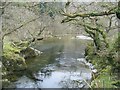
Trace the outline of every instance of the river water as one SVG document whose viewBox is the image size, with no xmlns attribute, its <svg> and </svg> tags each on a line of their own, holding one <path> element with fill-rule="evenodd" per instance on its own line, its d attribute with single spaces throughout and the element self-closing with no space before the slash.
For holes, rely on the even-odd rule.
<svg viewBox="0 0 120 90">
<path fill-rule="evenodd" d="M 34 47 L 35 48 L 43 52 L 42 53 L 40 56 L 33 58 L 27 60 L 28 68 L 28 72 L 22 74 L 21 77 L 19 77 L 17 81 L 12 83 L 13 84 L 14 84 L 16 88 L 88 88 L 91 80 L 91 68 L 90 70 L 91 64 L 87 62 L 86 61 L 84 57 L 84 50 L 87 44 L 88 41 L 89 43 L 89 40 L 85 39 L 85 36 L 84 39 L 80 39 L 71 37 L 63 37 L 61 38 L 52 38 L 46 39 L 42 41 L 36 43 Z M 35 80 L 34 80 L 30 78 L 30 74 L 31 74 L 37 79 Z"/>
</svg>

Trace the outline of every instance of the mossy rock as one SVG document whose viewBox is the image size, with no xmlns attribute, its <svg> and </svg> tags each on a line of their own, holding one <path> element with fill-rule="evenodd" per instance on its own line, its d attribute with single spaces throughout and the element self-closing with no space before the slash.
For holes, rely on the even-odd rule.
<svg viewBox="0 0 120 90">
<path fill-rule="evenodd" d="M 30 42 L 28 41 L 22 41 L 20 42 L 14 42 L 13 44 L 19 48 L 23 49 L 29 46 L 30 44 Z"/>
<path fill-rule="evenodd" d="M 18 77 L 14 77 L 13 74 L 9 74 L 12 73 L 14 73 L 16 71 L 25 70 L 27 66 L 25 62 L 25 60 L 22 56 L 18 55 L 20 54 L 20 50 L 22 50 L 13 44 L 11 43 L 4 43 L 3 48 L 2 64 L 2 82 L 4 85 L 8 85 L 11 81 L 15 81 L 17 78 Z"/>
<path fill-rule="evenodd" d="M 38 56 L 41 52 L 31 47 L 29 47 L 30 43 L 29 41 L 24 41 L 20 42 L 15 42 L 13 43 L 15 47 L 16 45 L 18 49 L 19 47 L 19 51 L 20 55 L 21 56 L 26 59 L 29 58 L 33 57 Z"/>
<path fill-rule="evenodd" d="M 20 51 L 21 56 L 25 58 L 26 60 L 28 58 L 37 56 L 41 54 L 41 52 L 31 47 L 27 47 L 27 48 Z"/>
<path fill-rule="evenodd" d="M 3 55 L 6 55 L 10 57 L 11 55 L 11 54 L 15 53 L 19 53 L 20 51 L 21 50 L 17 47 L 16 47 L 11 43 L 5 43 L 3 46 Z"/>
<path fill-rule="evenodd" d="M 8 71 L 12 71 L 19 70 L 17 71 L 22 70 L 24 70 L 27 66 L 25 62 L 25 59 L 16 54 L 14 56 L 16 57 L 12 58 L 9 58 L 3 57 L 3 61 L 2 59 L 3 64 L 7 70 Z"/>
<path fill-rule="evenodd" d="M 25 59 L 19 55 L 20 51 L 20 49 L 12 45 L 14 44 L 10 43 L 5 43 L 3 47 L 3 57 L 2 61 L 4 66 L 5 66 L 6 69 L 11 71 L 12 69 L 12 71 L 17 69 L 19 69 L 17 70 L 22 69 L 26 67 Z"/>
<path fill-rule="evenodd" d="M 30 47 L 25 47 L 28 45 L 24 44 L 26 45 L 22 44 L 18 44 L 18 45 L 14 43 L 10 43 L 12 42 L 8 43 L 4 43 L 3 48 L 2 64 L 3 66 L 2 71 L 2 75 L 3 81 L 2 81 L 5 85 L 5 83 L 9 84 L 9 82 L 14 81 L 18 78 L 14 75 L 16 75 L 15 73 L 19 71 L 24 70 L 28 67 L 27 66 L 25 62 L 25 58 L 32 57 L 39 55 L 41 52 L 35 49 Z M 14 74 L 11 74 L 12 73 Z"/>
</svg>

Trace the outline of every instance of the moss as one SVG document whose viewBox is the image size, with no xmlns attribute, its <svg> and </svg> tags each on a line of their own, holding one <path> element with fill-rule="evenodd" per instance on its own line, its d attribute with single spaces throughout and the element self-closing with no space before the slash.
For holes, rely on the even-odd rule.
<svg viewBox="0 0 120 90">
<path fill-rule="evenodd" d="M 25 61 L 25 59 L 18 54 L 20 54 L 20 50 L 22 50 L 13 44 L 11 43 L 4 43 L 3 50 L 3 54 L 2 58 L 3 56 L 2 62 L 3 66 L 2 70 L 3 76 L 2 74 L 3 83 L 7 83 L 7 84 L 11 81 L 12 81 L 16 80 L 16 76 L 11 75 L 10 73 L 14 72 L 15 71 L 23 70 L 27 67 Z"/>
<path fill-rule="evenodd" d="M 5 43 L 3 46 L 3 55 L 5 55 L 9 57 L 11 56 L 11 54 L 15 53 L 19 53 L 20 51 L 20 49 L 12 45 L 12 43 Z"/>
<path fill-rule="evenodd" d="M 5 86 L 9 86 L 7 85 L 11 83 L 9 82 L 12 82 L 16 80 L 17 80 L 17 78 L 21 75 L 20 73 L 22 72 L 19 72 L 28 69 L 27 66 L 25 59 L 24 55 L 25 56 L 30 57 L 28 56 L 32 57 L 39 54 L 40 52 L 37 50 L 33 48 L 29 47 L 27 46 L 29 46 L 29 42 L 25 41 L 23 42 L 17 42 L 11 43 L 13 42 L 5 43 L 4 42 L 3 49 L 3 54 L 2 58 L 3 56 L 2 62 L 3 66 L 2 71 L 2 77 L 3 81 L 1 82 L 3 82 Z M 22 52 L 23 50 L 23 54 Z"/>
<path fill-rule="evenodd" d="M 20 54 L 20 50 L 22 50 L 12 45 L 12 43 L 5 43 L 3 47 L 3 62 L 9 63 L 6 61 L 14 62 L 18 64 L 22 62 L 24 65 L 25 63 L 25 59 L 18 54 Z"/>
<path fill-rule="evenodd" d="M 23 49 L 29 46 L 30 42 L 28 41 L 22 41 L 20 42 L 14 42 L 14 46 L 15 45 L 19 48 Z"/>
</svg>

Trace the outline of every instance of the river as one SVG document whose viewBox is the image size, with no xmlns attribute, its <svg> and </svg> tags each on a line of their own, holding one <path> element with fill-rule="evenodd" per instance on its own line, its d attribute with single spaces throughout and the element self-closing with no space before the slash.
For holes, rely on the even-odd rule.
<svg viewBox="0 0 120 90">
<path fill-rule="evenodd" d="M 88 88 L 91 80 L 92 75 L 91 74 L 91 68 L 90 70 L 91 64 L 86 61 L 84 55 L 84 50 L 87 44 L 88 41 L 89 43 L 89 40 L 85 39 L 85 36 L 84 39 L 80 39 L 71 37 L 67 36 L 69 37 L 55 38 L 53 38 L 45 39 L 41 41 L 36 43 L 33 47 L 41 51 L 42 51 L 42 53 L 41 55 L 34 58 L 31 58 L 27 60 L 28 70 L 28 72 L 24 72 L 18 79 L 17 81 L 11 83 L 17 88 Z M 37 79 L 35 80 L 31 80 L 33 79 L 29 78 L 29 73 L 31 73 Z"/>
</svg>

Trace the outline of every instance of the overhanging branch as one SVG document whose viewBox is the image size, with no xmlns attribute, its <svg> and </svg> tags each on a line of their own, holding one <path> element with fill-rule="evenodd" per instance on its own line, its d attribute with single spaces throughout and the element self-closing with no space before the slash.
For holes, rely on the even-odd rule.
<svg viewBox="0 0 120 90">
<path fill-rule="evenodd" d="M 80 17 L 84 18 L 89 17 L 104 16 L 106 15 L 106 16 L 114 14 L 116 14 L 117 8 L 118 7 L 116 7 L 112 8 L 112 9 L 108 11 L 98 12 L 84 13 L 75 13 L 69 14 L 71 13 L 65 13 L 63 10 L 61 14 L 65 16 L 66 16 L 66 18 L 62 20 L 61 24 L 62 23 L 68 22 L 74 20 L 76 19 L 74 18 Z"/>
<path fill-rule="evenodd" d="M 97 12 L 85 13 L 81 13 L 73 14 L 65 13 L 61 13 L 61 14 L 70 18 L 83 17 L 90 17 L 101 16 L 115 14 L 117 12 L 115 11 L 107 11 L 109 12 L 105 11 L 103 12 Z"/>
</svg>

